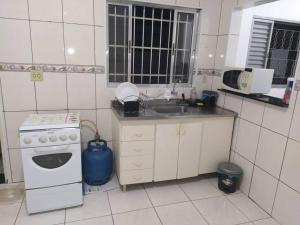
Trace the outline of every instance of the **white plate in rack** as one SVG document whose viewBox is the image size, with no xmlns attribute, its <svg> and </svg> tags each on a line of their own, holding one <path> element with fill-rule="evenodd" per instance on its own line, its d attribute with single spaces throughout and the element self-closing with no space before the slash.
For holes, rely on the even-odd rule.
<svg viewBox="0 0 300 225">
<path fill-rule="evenodd" d="M 117 88 L 115 94 L 116 98 L 123 104 L 124 102 L 131 101 L 137 101 L 139 97 L 139 91 L 136 85 L 133 84 L 129 82 L 123 82 L 125 83 L 121 83 Z"/>
</svg>

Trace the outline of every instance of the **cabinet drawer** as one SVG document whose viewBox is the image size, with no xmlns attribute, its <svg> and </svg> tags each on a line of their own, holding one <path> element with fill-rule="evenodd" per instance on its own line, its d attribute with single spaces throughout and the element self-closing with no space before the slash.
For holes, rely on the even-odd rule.
<svg viewBox="0 0 300 225">
<path fill-rule="evenodd" d="M 125 157 L 121 157 L 120 162 L 120 169 L 121 171 L 128 170 L 136 170 L 153 168 L 153 156 L 151 155 L 146 155 L 144 156 Z"/>
<path fill-rule="evenodd" d="M 152 141 L 134 141 L 130 142 L 121 142 L 120 145 L 120 155 L 123 156 L 134 156 L 152 154 L 154 153 L 154 142 Z"/>
<path fill-rule="evenodd" d="M 128 141 L 145 140 L 153 140 L 154 138 L 154 125 L 135 125 L 133 126 L 123 126 L 122 129 L 121 141 Z"/>
<path fill-rule="evenodd" d="M 120 180 L 120 184 L 122 185 L 140 183 L 151 182 L 153 178 L 153 170 L 151 169 L 146 169 L 144 170 L 140 170 L 126 171 L 122 171 L 121 173 Z"/>
</svg>

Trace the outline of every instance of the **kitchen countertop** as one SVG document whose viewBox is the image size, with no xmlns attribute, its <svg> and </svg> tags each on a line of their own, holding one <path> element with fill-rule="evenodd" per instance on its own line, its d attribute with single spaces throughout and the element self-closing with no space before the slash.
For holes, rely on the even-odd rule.
<svg viewBox="0 0 300 225">
<path fill-rule="evenodd" d="M 152 105 L 144 108 L 140 107 L 139 115 L 135 116 L 125 116 L 124 113 L 123 109 L 119 104 L 114 101 L 112 101 L 112 110 L 114 114 L 115 114 L 119 121 L 126 121 L 145 120 L 149 120 L 172 119 L 185 119 L 202 118 L 225 117 L 234 117 L 238 114 L 234 112 L 229 110 L 218 107 L 209 108 L 189 107 L 191 106 L 186 107 L 186 112 L 182 113 L 159 113 L 154 110 Z M 162 106 L 168 104 L 167 102 L 166 104 L 153 105 L 156 106 Z"/>
</svg>

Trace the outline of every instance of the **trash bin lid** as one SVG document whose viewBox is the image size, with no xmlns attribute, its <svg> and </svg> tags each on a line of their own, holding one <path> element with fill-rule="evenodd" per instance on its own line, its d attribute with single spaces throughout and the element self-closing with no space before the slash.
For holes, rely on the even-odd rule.
<svg viewBox="0 0 300 225">
<path fill-rule="evenodd" d="M 240 167 L 233 163 L 227 162 L 223 162 L 219 164 L 218 168 L 218 172 L 224 173 L 230 175 L 241 175 L 242 173 L 242 169 Z"/>
</svg>

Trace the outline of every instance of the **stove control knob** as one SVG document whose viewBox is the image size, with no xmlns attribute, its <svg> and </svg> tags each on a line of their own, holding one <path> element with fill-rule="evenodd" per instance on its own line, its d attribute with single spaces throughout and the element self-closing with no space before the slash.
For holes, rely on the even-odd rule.
<svg viewBox="0 0 300 225">
<path fill-rule="evenodd" d="M 32 142 L 31 138 L 27 137 L 26 136 L 23 140 L 25 144 L 31 144 Z"/>
<path fill-rule="evenodd" d="M 77 139 L 77 135 L 76 134 L 73 134 L 69 135 L 69 138 L 73 141 L 75 141 Z"/>
<path fill-rule="evenodd" d="M 50 136 L 49 139 L 51 142 L 56 142 L 57 141 L 57 137 L 55 136 Z"/>
<path fill-rule="evenodd" d="M 67 136 L 66 135 L 62 135 L 58 138 L 62 141 L 66 141 L 67 140 Z"/>
<path fill-rule="evenodd" d="M 47 142 L 47 138 L 44 136 L 42 136 L 38 139 L 40 143 L 46 143 Z"/>
</svg>

